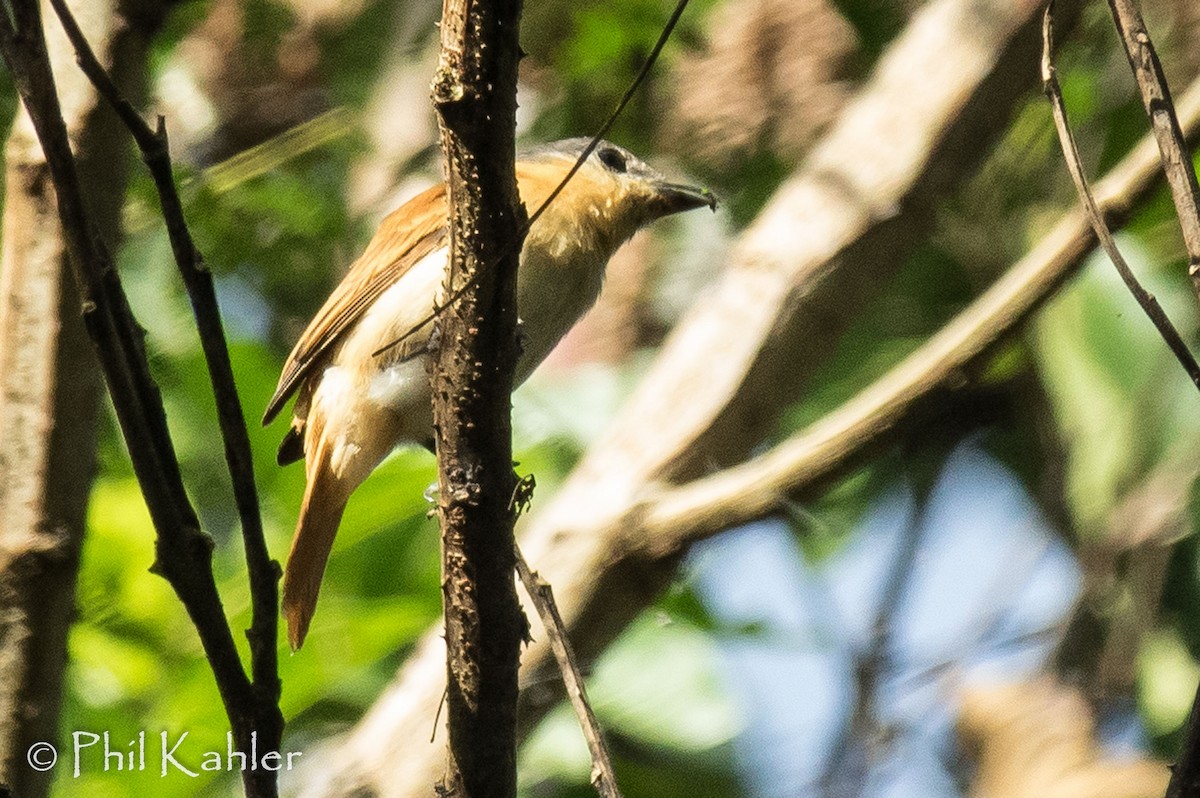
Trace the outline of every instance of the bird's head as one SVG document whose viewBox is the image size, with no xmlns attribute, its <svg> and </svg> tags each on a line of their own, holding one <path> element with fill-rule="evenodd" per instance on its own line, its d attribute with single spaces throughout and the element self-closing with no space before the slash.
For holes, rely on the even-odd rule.
<svg viewBox="0 0 1200 798">
<path fill-rule="evenodd" d="M 609 254 L 640 228 L 664 216 L 705 206 L 716 210 L 716 198 L 706 189 L 673 182 L 625 149 L 601 140 L 576 174 L 530 232 L 531 237 L 560 236 L 567 231 Z M 517 162 L 517 176 L 521 195 L 530 213 L 534 212 L 568 173 L 591 140 L 584 138 L 574 138 L 542 145 L 522 153 Z"/>
</svg>

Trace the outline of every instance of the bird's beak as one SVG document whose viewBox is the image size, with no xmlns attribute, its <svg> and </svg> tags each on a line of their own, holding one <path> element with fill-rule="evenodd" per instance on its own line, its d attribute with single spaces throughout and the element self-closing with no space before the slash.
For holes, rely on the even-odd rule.
<svg viewBox="0 0 1200 798">
<path fill-rule="evenodd" d="M 706 206 L 715 212 L 717 205 L 717 199 L 709 189 L 666 182 L 658 184 L 653 204 L 661 217 Z"/>
</svg>

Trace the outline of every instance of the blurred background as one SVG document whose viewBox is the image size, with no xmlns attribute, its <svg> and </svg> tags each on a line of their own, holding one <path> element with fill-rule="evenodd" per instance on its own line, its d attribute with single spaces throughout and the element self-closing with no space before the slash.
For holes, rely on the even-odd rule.
<svg viewBox="0 0 1200 798">
<path fill-rule="evenodd" d="M 667 588 L 584 669 L 627 798 L 746 798 L 794 796 L 1136 796 L 1161 794 L 1180 735 L 1200 673 L 1200 550 L 1195 539 L 1199 398 L 1105 260 L 1094 258 L 963 387 L 947 394 L 866 463 L 777 515 L 699 543 L 680 562 Z M 273 462 L 283 423 L 261 430 L 255 420 L 272 392 L 284 355 L 384 215 L 441 174 L 428 88 L 436 57 L 437 3 L 402 0 L 213 0 L 179 4 L 149 54 L 149 108 L 166 116 L 191 229 L 216 278 L 252 439 L 271 553 L 285 556 L 303 489 L 303 470 Z M 537 475 L 535 506 L 546 501 L 629 395 L 673 324 L 722 269 L 732 244 L 860 89 L 924 4 L 918 0 L 694 0 L 662 58 L 609 137 L 667 171 L 707 185 L 723 200 L 719 214 L 685 214 L 638 235 L 612 262 L 601 302 L 513 399 L 518 470 Z M 870 302 L 839 306 L 824 362 L 803 395 L 769 397 L 782 411 L 770 435 L 744 444 L 756 451 L 825 415 L 908 354 L 1003 273 L 1075 201 L 1032 61 L 1013 75 L 1007 122 L 978 136 L 973 165 L 936 198 L 929 234 L 883 270 Z M 189 732 L 197 747 L 224 749 L 227 724 L 193 628 L 165 581 L 150 573 L 153 531 L 110 410 L 105 412 L 80 573 L 61 728 L 110 731 L 115 747 L 146 731 Z M 333 553 L 308 645 L 281 660 L 287 749 L 311 752 L 356 724 L 440 613 L 438 533 L 424 496 L 436 473 L 428 452 L 399 451 L 353 497 Z M 143 326 L 189 489 L 215 542 L 218 580 L 235 633 L 249 625 L 247 581 L 206 372 L 149 179 L 135 169 L 123 207 L 122 276 Z M 519 138 L 528 143 L 593 133 L 625 91 L 672 9 L 665 0 L 528 1 L 525 9 Z M 1148 127 L 1104 3 L 1089 3 L 1062 36 L 1058 67 L 1087 168 L 1097 176 L 1117 162 Z M 1194 346 L 1200 321 L 1169 196 L 1161 189 L 1135 211 L 1119 239 L 1127 258 Z M 558 705 L 533 728 L 521 750 L 521 792 L 531 798 L 591 795 L 587 751 L 569 709 Z M 239 785 L 225 774 L 163 779 L 153 767 L 145 773 L 57 772 L 57 795 L 232 795 Z M 1200 70 L 1200 7 L 1192 0 L 1146 0 L 1143 10 L 1177 92 Z M 2 75 L 3 118 L 15 111 L 14 91 Z M 302 774 L 285 774 L 284 791 L 299 790 Z"/>
</svg>

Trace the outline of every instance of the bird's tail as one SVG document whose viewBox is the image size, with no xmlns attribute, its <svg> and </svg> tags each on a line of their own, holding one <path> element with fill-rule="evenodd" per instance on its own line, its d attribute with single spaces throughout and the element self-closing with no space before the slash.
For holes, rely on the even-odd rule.
<svg viewBox="0 0 1200 798">
<path fill-rule="evenodd" d="M 329 466 L 326 447 L 318 445 L 317 450 L 309 458 L 307 483 L 296 531 L 284 573 L 282 604 L 282 611 L 287 621 L 289 642 L 293 651 L 300 649 L 306 636 L 315 608 L 324 571 L 349 495 L 345 485 L 333 472 Z"/>
</svg>

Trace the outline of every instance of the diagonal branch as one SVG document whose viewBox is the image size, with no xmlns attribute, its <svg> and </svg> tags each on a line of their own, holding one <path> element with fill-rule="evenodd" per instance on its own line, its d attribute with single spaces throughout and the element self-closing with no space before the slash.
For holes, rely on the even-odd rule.
<svg viewBox="0 0 1200 798">
<path fill-rule="evenodd" d="M 919 401 L 938 388 L 955 380 L 1004 335 L 1021 323 L 1075 270 L 1094 244 L 1093 230 L 1078 211 L 1069 214 L 999 281 L 915 352 L 865 390 L 816 423 L 790 437 L 769 452 L 743 464 L 678 487 L 664 488 L 644 501 L 639 525 L 630 529 L 626 543 L 655 558 L 669 557 L 703 538 L 774 511 L 786 497 L 819 484 L 848 467 L 870 445 L 911 414 Z M 1150 191 L 1158 172 L 1152 143 L 1147 137 L 1097 187 L 1098 212 L 1105 225 L 1124 219 L 1132 206 Z M 1194 139 L 1200 127 L 1200 83 L 1190 85 L 1180 102 L 1184 130 Z"/>
<path fill-rule="evenodd" d="M 1200 390 L 1200 367 L 1155 297 L 1144 289 L 1121 254 L 1098 208 L 1088 183 L 1074 138 L 1069 126 L 1064 102 L 1051 55 L 1053 43 L 1053 1 L 1047 4 L 1043 19 L 1043 49 L 1041 68 L 1044 91 L 1051 102 L 1056 129 L 1068 168 L 1087 216 L 1100 243 L 1127 287 L 1196 386 Z M 1178 123 L 1172 110 L 1171 117 L 1172 125 L 1178 132 Z M 1182 132 L 1178 133 L 1182 145 Z M 1165 153 L 1162 160 L 1167 164 Z"/>
<path fill-rule="evenodd" d="M 173 253 L 192 307 L 209 373 L 237 509 L 241 521 L 252 599 L 252 625 L 247 634 L 251 644 L 252 678 L 265 717 L 276 717 L 269 726 L 257 728 L 268 750 L 278 750 L 282 734 L 282 719 L 277 710 L 280 689 L 277 655 L 278 594 L 279 565 L 270 558 L 265 539 L 255 481 L 250 442 L 233 372 L 211 273 L 207 268 L 190 234 L 174 180 L 165 123 L 160 116 L 157 129 L 153 131 L 120 91 L 94 53 L 64 0 L 50 0 L 74 49 L 83 72 L 118 115 L 134 139 L 154 180 Z"/>
<path fill-rule="evenodd" d="M 537 608 L 564 682 L 568 699 L 577 716 L 593 762 L 592 782 L 601 798 L 621 798 L 608 747 L 587 695 L 583 678 L 570 643 L 561 614 L 554 599 L 551 586 L 538 573 L 531 570 L 518 547 L 516 551 L 516 565 L 518 574 L 531 600 Z"/>
<path fill-rule="evenodd" d="M 1171 95 L 1158 57 L 1135 0 L 1109 0 L 1109 5 L 1137 83 L 1160 151 L 1162 163 L 1177 210 L 1189 261 L 1189 272 L 1195 292 L 1200 298 L 1200 188 L 1187 144 L 1184 139 Z"/>
</svg>

